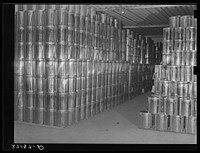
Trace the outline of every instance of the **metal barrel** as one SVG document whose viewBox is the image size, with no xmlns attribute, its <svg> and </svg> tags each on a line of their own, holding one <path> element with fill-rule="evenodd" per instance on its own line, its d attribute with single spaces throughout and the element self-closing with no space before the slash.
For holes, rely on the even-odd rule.
<svg viewBox="0 0 200 153">
<path fill-rule="evenodd" d="M 47 77 L 46 80 L 46 90 L 45 88 L 46 92 L 52 93 L 57 91 L 57 81 L 56 77 L 50 76 L 51 77 Z"/>
<path fill-rule="evenodd" d="M 64 127 L 68 126 L 68 111 L 62 110 L 57 110 L 55 114 L 55 126 L 60 127 Z"/>
<path fill-rule="evenodd" d="M 91 118 L 91 105 L 86 105 L 86 118 L 87 120 L 90 116 Z"/>
<path fill-rule="evenodd" d="M 81 90 L 83 88 L 81 87 L 82 81 L 82 77 L 77 77 L 76 80 L 76 90 L 77 92 Z"/>
<path fill-rule="evenodd" d="M 36 89 L 36 81 L 34 76 L 30 75 L 26 75 L 24 79 L 25 81 L 25 91 L 35 91 Z"/>
<path fill-rule="evenodd" d="M 175 28 L 180 26 L 180 16 L 173 16 L 169 18 L 169 24 L 171 28 Z"/>
<path fill-rule="evenodd" d="M 46 76 L 55 76 L 56 75 L 57 67 L 57 62 L 54 60 L 46 60 L 45 63 L 45 72 Z"/>
<path fill-rule="evenodd" d="M 46 89 L 46 78 L 44 77 L 37 77 L 35 78 L 36 84 L 36 88 L 34 89 L 38 92 L 45 92 L 46 91 L 45 87 Z"/>
<path fill-rule="evenodd" d="M 82 92 L 81 91 L 77 91 L 79 92 L 76 92 L 76 99 L 75 104 L 75 108 L 77 108 L 81 107 L 81 96 Z"/>
<path fill-rule="evenodd" d="M 191 19 L 194 17 L 189 15 L 183 15 L 185 16 L 181 16 L 180 19 L 180 27 L 186 27 L 184 28 L 189 27 L 191 26 Z"/>
<path fill-rule="evenodd" d="M 57 71 L 56 75 L 59 77 L 65 77 L 66 75 L 66 71 L 67 67 L 66 69 L 67 62 L 64 60 L 58 60 L 57 63 L 57 67 L 55 68 Z"/>
<path fill-rule="evenodd" d="M 86 91 L 86 105 L 91 105 L 92 97 L 92 89 L 91 88 L 87 88 Z"/>
<path fill-rule="evenodd" d="M 70 44 L 66 47 L 69 47 L 67 49 L 68 53 L 67 57 L 68 55 L 68 59 L 76 59 L 77 55 L 76 56 L 75 47 L 73 43 L 71 44 Z M 68 43 L 69 43 L 69 42 L 68 41 Z"/>
<path fill-rule="evenodd" d="M 44 45 L 39 43 L 36 43 L 35 46 L 35 59 L 41 60 L 39 59 L 45 59 L 45 54 Z"/>
<path fill-rule="evenodd" d="M 192 82 L 188 82 L 187 86 L 188 84 L 188 93 L 187 97 L 191 97 L 192 99 L 193 95 L 193 83 Z"/>
<path fill-rule="evenodd" d="M 171 65 L 171 53 L 166 53 L 168 54 L 163 54 L 162 57 L 162 64 L 165 65 Z"/>
<path fill-rule="evenodd" d="M 65 77 L 58 77 L 57 80 L 57 92 L 60 93 L 65 93 L 66 91 L 66 87 L 68 84 L 67 85 Z"/>
<path fill-rule="evenodd" d="M 25 79 L 23 75 L 14 75 L 14 91 L 24 91 L 25 90 L 25 86 L 24 79 Z"/>
<path fill-rule="evenodd" d="M 54 9 L 45 9 L 45 24 L 48 26 L 54 26 L 56 22 L 54 21 L 56 21 L 55 18 L 56 20 L 55 14 L 56 16 L 55 11 Z"/>
<path fill-rule="evenodd" d="M 81 119 L 81 108 L 79 107 L 77 107 L 74 109 L 75 113 L 74 117 L 75 123 L 78 123 Z"/>
<path fill-rule="evenodd" d="M 82 60 L 82 65 L 81 70 L 82 72 L 81 71 L 82 76 L 87 76 L 87 62 L 84 60 Z"/>
<path fill-rule="evenodd" d="M 190 50 L 197 51 L 197 41 L 195 40 L 189 40 L 187 41 L 186 42 L 186 50 Z"/>
<path fill-rule="evenodd" d="M 180 97 L 187 97 L 188 92 L 188 88 L 186 87 L 188 87 L 186 82 L 177 82 L 177 93 L 179 96 Z"/>
<path fill-rule="evenodd" d="M 82 61 L 81 60 L 77 60 L 77 77 L 79 77 L 83 76 L 82 73 Z"/>
<path fill-rule="evenodd" d="M 193 71 L 193 67 L 191 66 L 185 66 L 183 67 L 185 71 L 184 76 L 184 81 L 189 82 L 193 81 L 192 80 Z"/>
<path fill-rule="evenodd" d="M 76 77 L 69 77 L 69 92 L 76 92 L 76 90 L 77 82 Z"/>
<path fill-rule="evenodd" d="M 57 24 L 58 25 L 63 25 L 67 26 L 67 23 L 68 19 L 67 21 L 68 17 L 68 13 L 66 9 L 61 8 L 61 9 L 56 10 L 55 14 L 56 12 Z"/>
<path fill-rule="evenodd" d="M 184 116 L 188 117 L 191 113 L 189 107 L 190 109 L 190 105 L 191 101 L 190 98 L 180 98 L 183 100 L 180 100 L 181 110 L 181 115 Z"/>
<path fill-rule="evenodd" d="M 178 40 L 180 40 L 185 41 L 186 39 L 186 29 L 182 27 L 178 27 L 176 28 L 175 29 L 175 41 Z"/>
<path fill-rule="evenodd" d="M 50 59 L 53 60 L 56 56 L 56 51 L 55 53 L 56 49 L 56 45 L 54 43 L 50 42 L 46 42 L 45 45 L 45 57 L 46 59 Z"/>
<path fill-rule="evenodd" d="M 195 27 L 186 27 L 186 40 L 190 40 L 188 41 L 193 40 L 197 40 L 197 28 Z"/>
<path fill-rule="evenodd" d="M 45 60 L 36 60 L 36 76 L 45 76 Z"/>
<path fill-rule="evenodd" d="M 92 102 L 91 105 L 91 116 L 92 116 L 96 115 L 97 107 L 97 106 L 96 102 Z"/>
<path fill-rule="evenodd" d="M 81 90 L 81 107 L 86 105 L 86 94 L 87 94 L 85 90 Z"/>
<path fill-rule="evenodd" d="M 71 125 L 75 123 L 75 109 L 69 109 L 68 112 L 68 125 Z"/>
<path fill-rule="evenodd" d="M 159 101 L 158 97 L 156 97 L 150 96 L 152 97 L 148 97 L 148 112 L 153 114 L 157 114 L 158 110 L 158 99 Z"/>
<path fill-rule="evenodd" d="M 23 107 L 25 104 L 25 96 L 24 98 L 25 95 L 23 91 L 19 92 L 21 91 L 15 91 L 14 94 L 15 106 L 18 107 Z"/>
<path fill-rule="evenodd" d="M 45 41 L 49 43 L 55 43 L 56 41 L 56 30 L 55 26 L 46 26 L 45 29 Z"/>
<path fill-rule="evenodd" d="M 17 20 L 17 27 L 24 27 L 25 25 L 25 12 L 23 11 L 18 11 L 16 12 Z"/>
<path fill-rule="evenodd" d="M 85 105 L 81 105 L 80 119 L 82 120 L 85 119 L 86 115 L 86 106 Z"/>
<path fill-rule="evenodd" d="M 85 46 L 84 45 L 80 45 L 80 58 L 83 60 L 85 60 Z"/>
<path fill-rule="evenodd" d="M 191 58 L 189 62 L 191 63 L 189 65 L 193 66 L 197 66 L 197 52 L 195 51 L 191 51 Z"/>
<path fill-rule="evenodd" d="M 34 60 L 35 58 L 35 45 L 32 43 L 26 43 L 25 55 L 24 53 L 25 57 L 25 59 L 30 60 Z"/>
<path fill-rule="evenodd" d="M 167 131 L 172 131 L 172 125 L 173 127 L 172 119 L 173 117 L 169 115 L 166 115 L 165 121 L 166 123 L 166 127 Z"/>
<path fill-rule="evenodd" d="M 59 60 L 63 60 L 67 59 L 68 56 L 67 51 L 67 46 L 63 43 L 58 43 L 56 46 L 56 56 Z"/>
<path fill-rule="evenodd" d="M 168 97 L 164 97 L 163 100 L 164 98 L 164 112 L 168 115 L 172 115 L 174 114 L 173 110 L 174 112 L 174 107 L 173 109 L 174 105 L 174 100 L 172 98 Z"/>
<path fill-rule="evenodd" d="M 177 51 L 183 51 L 187 48 L 186 44 L 187 45 L 185 41 L 181 40 L 175 40 L 174 45 L 174 49 Z"/>
<path fill-rule="evenodd" d="M 196 117 L 197 115 L 197 98 L 193 98 L 191 99 L 190 108 L 190 114 L 191 112 L 190 116 L 192 116 Z"/>
<path fill-rule="evenodd" d="M 33 123 L 39 124 L 43 125 L 41 124 L 44 124 L 44 109 L 43 108 L 39 109 L 41 108 L 38 108 L 34 109 L 34 118 Z"/>
<path fill-rule="evenodd" d="M 80 45 L 79 44 L 75 44 L 74 47 L 75 59 L 81 59 L 80 56 Z"/>
<path fill-rule="evenodd" d="M 17 42 L 20 43 L 24 43 L 25 41 L 25 37 L 26 33 L 25 32 L 25 28 L 23 27 L 17 27 Z"/>
<path fill-rule="evenodd" d="M 81 81 L 81 90 L 85 90 L 86 88 L 86 77 L 80 77 Z"/>
<path fill-rule="evenodd" d="M 166 128 L 166 124 L 165 119 L 166 115 L 164 114 L 156 114 L 156 120 L 155 129 L 161 131 L 166 131 L 167 129 Z"/>
<path fill-rule="evenodd" d="M 36 22 L 35 25 L 38 26 L 45 26 L 45 15 L 44 17 L 45 13 L 44 15 L 45 12 L 42 10 L 37 9 L 37 11 L 35 11 L 35 18 Z"/>
<path fill-rule="evenodd" d="M 170 88 L 169 91 L 169 96 L 173 96 L 172 97 L 177 95 L 177 82 L 176 81 L 172 81 L 169 88 Z"/>
<path fill-rule="evenodd" d="M 25 42 L 28 43 L 35 43 L 36 39 L 35 41 L 36 35 L 35 36 L 36 32 L 35 34 L 36 31 L 35 26 L 28 26 L 27 24 L 26 29 L 26 34 L 25 39 L 26 37 Z"/>
<path fill-rule="evenodd" d="M 77 75 L 77 64 L 76 60 L 72 59 L 70 59 L 69 62 L 69 71 L 68 69 L 69 73 L 69 77 L 72 77 Z"/>
<path fill-rule="evenodd" d="M 21 60 L 25 58 L 25 44 L 23 43 L 17 43 L 16 48 L 17 46 L 15 53 L 15 59 Z"/>
<path fill-rule="evenodd" d="M 24 122 L 33 123 L 34 117 L 34 109 L 32 108 L 25 108 L 24 111 L 24 116 L 23 114 L 24 118 Z"/>
<path fill-rule="evenodd" d="M 18 121 L 24 121 L 24 108 L 22 107 L 18 107 L 17 105 L 15 112 L 15 120 Z"/>
<path fill-rule="evenodd" d="M 186 129 L 186 133 L 192 134 L 196 134 L 197 132 L 197 121 L 196 117 L 188 117 Z"/>
<path fill-rule="evenodd" d="M 169 94 L 170 87 L 171 83 L 170 81 L 162 81 L 160 82 L 161 84 L 161 94 L 164 96 L 168 96 Z"/>
<path fill-rule="evenodd" d="M 175 132 L 181 132 L 181 116 L 175 115 L 173 115 L 172 118 L 172 131 Z"/>
<path fill-rule="evenodd" d="M 25 60 L 24 63 L 24 74 L 27 75 L 35 75 L 35 68 L 36 64 L 35 66 L 35 60 Z M 18 68 L 19 67 L 16 71 L 17 72 L 18 70 L 18 74 L 22 74 L 23 70 L 23 62 L 19 61 L 21 62 L 18 62 L 19 64 Z"/>
<path fill-rule="evenodd" d="M 168 54 L 172 52 L 173 48 L 173 41 L 171 40 L 163 40 L 163 52 L 164 54 Z"/>
<path fill-rule="evenodd" d="M 170 70 L 171 74 L 170 72 L 171 78 L 170 76 L 171 81 L 176 81 L 176 72 L 177 74 L 176 66 L 168 66 Z"/>
<path fill-rule="evenodd" d="M 193 88 L 193 98 L 197 98 L 197 82 L 192 82 L 193 86 L 192 84 Z"/>
<path fill-rule="evenodd" d="M 163 39 L 166 40 L 172 40 L 172 31 L 171 33 L 172 29 L 173 28 L 168 27 L 167 28 L 163 28 Z"/>
<path fill-rule="evenodd" d="M 45 109 L 45 92 L 36 92 L 35 95 L 35 108 L 40 109 Z"/>
<path fill-rule="evenodd" d="M 151 128 L 152 124 L 152 117 L 151 113 L 149 113 L 146 111 L 140 111 L 140 121 L 139 128 L 142 128 L 147 129 Z"/>
<path fill-rule="evenodd" d="M 71 92 L 69 93 L 68 94 L 68 108 L 67 106 L 68 110 L 75 109 L 76 97 L 76 92 Z"/>
<path fill-rule="evenodd" d="M 177 69 L 176 77 L 176 81 L 181 81 L 181 66 L 177 66 L 177 67 L 176 71 Z M 183 76 L 182 75 L 182 77 L 183 77 Z"/>
<path fill-rule="evenodd" d="M 197 75 L 193 74 L 192 80 L 193 82 L 197 82 Z"/>
</svg>

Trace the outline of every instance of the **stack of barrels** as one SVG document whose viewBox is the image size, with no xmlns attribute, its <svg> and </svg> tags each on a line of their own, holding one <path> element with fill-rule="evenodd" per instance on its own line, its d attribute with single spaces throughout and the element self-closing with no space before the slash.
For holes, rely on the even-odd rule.
<svg viewBox="0 0 200 153">
<path fill-rule="evenodd" d="M 124 30 L 123 28 L 122 32 L 123 33 L 122 37 L 122 41 L 124 36 L 126 38 L 125 55 L 125 58 L 127 64 L 128 62 L 129 76 L 129 99 L 131 99 L 138 95 L 151 90 L 151 88 L 153 84 L 153 78 L 152 80 L 153 75 L 153 71 L 155 63 L 155 60 L 158 60 L 156 56 L 153 56 L 156 52 L 153 41 L 150 37 L 145 37 L 136 33 L 134 33 L 132 29 L 128 29 Z"/>
<path fill-rule="evenodd" d="M 196 59 L 197 61 L 197 20 L 192 16 L 174 16 L 169 18 L 170 28 L 163 28 L 163 52 L 161 65 L 155 65 L 154 85 L 152 89 L 153 93 L 148 99 L 148 111 L 140 111 L 141 119 L 141 127 L 143 128 L 154 129 L 162 131 L 171 131 L 181 133 L 185 133 L 196 134 L 197 122 L 197 76 L 193 74 L 193 70 L 194 66 L 197 66 Z"/>
</svg>

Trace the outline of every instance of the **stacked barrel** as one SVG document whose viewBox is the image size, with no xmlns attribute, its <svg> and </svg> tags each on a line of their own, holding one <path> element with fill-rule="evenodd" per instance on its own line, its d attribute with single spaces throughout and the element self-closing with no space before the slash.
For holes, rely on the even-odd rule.
<svg viewBox="0 0 200 153">
<path fill-rule="evenodd" d="M 135 97 L 135 96 L 148 91 L 151 90 L 151 86 L 153 85 L 152 75 L 153 77 L 153 70 L 155 63 L 156 62 L 154 62 L 157 57 L 152 56 L 156 50 L 153 47 L 154 44 L 152 39 L 149 37 L 145 37 L 136 33 L 129 29 L 127 29 L 126 32 L 124 31 L 121 32 L 126 34 L 124 34 L 126 38 L 126 48 L 125 46 L 126 52 L 125 53 L 126 60 L 129 66 L 129 84 L 128 82 L 129 88 L 129 99 L 131 99 Z M 122 39 L 123 41 L 123 36 Z"/>
<path fill-rule="evenodd" d="M 141 115 L 141 127 L 143 128 L 154 129 L 162 131 L 171 131 L 181 133 L 185 133 L 196 134 L 197 118 L 197 76 L 193 74 L 193 67 L 197 65 L 196 61 L 197 59 L 197 20 L 192 16 L 174 16 L 170 18 L 170 28 L 163 28 L 163 46 L 162 65 L 155 65 L 154 85 L 152 90 L 154 94 L 148 97 L 148 111 L 142 111 L 140 115 Z"/>
</svg>

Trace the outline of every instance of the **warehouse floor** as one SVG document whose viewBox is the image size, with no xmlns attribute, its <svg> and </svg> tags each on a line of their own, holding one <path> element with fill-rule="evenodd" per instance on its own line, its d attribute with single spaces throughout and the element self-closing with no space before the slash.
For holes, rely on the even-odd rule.
<svg viewBox="0 0 200 153">
<path fill-rule="evenodd" d="M 163 132 L 151 130 L 144 130 L 138 128 L 139 120 L 139 114 L 140 110 L 146 110 L 147 106 L 147 97 L 151 94 L 149 92 L 142 95 L 138 96 L 131 100 L 118 106 L 113 109 L 104 111 L 104 112 L 88 119 L 84 120 L 77 124 L 75 124 L 65 128 L 46 127 L 38 125 L 32 125 L 24 123 L 15 122 L 14 127 L 14 139 L 15 143 L 115 143 L 138 144 L 197 144 L 197 137 L 194 135 L 173 133 L 171 132 Z"/>
</svg>

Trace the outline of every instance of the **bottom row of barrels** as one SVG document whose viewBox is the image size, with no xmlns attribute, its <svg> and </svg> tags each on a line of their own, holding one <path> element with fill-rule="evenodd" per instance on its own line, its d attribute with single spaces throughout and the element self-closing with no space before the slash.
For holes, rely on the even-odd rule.
<svg viewBox="0 0 200 153">
<path fill-rule="evenodd" d="M 147 111 L 140 111 L 140 128 L 147 129 L 153 129 L 161 131 L 165 131 L 181 133 L 196 134 L 197 130 L 197 118 L 193 116 L 186 117 L 184 116 L 175 115 L 157 114 L 152 114 Z"/>
<path fill-rule="evenodd" d="M 15 121 L 21 121 L 25 122 L 38 124 L 43 125 L 62 127 L 66 127 L 67 126 L 78 122 L 84 119 L 86 119 L 102 112 L 106 110 L 111 109 L 116 106 L 126 101 L 128 96 L 124 94 L 125 95 L 111 97 L 106 99 L 101 100 L 98 102 L 91 103 L 90 105 L 82 105 L 78 107 L 72 108 L 73 109 L 69 108 L 67 110 L 57 109 L 51 109 L 43 108 L 31 107 L 19 106 L 15 105 Z"/>
</svg>

